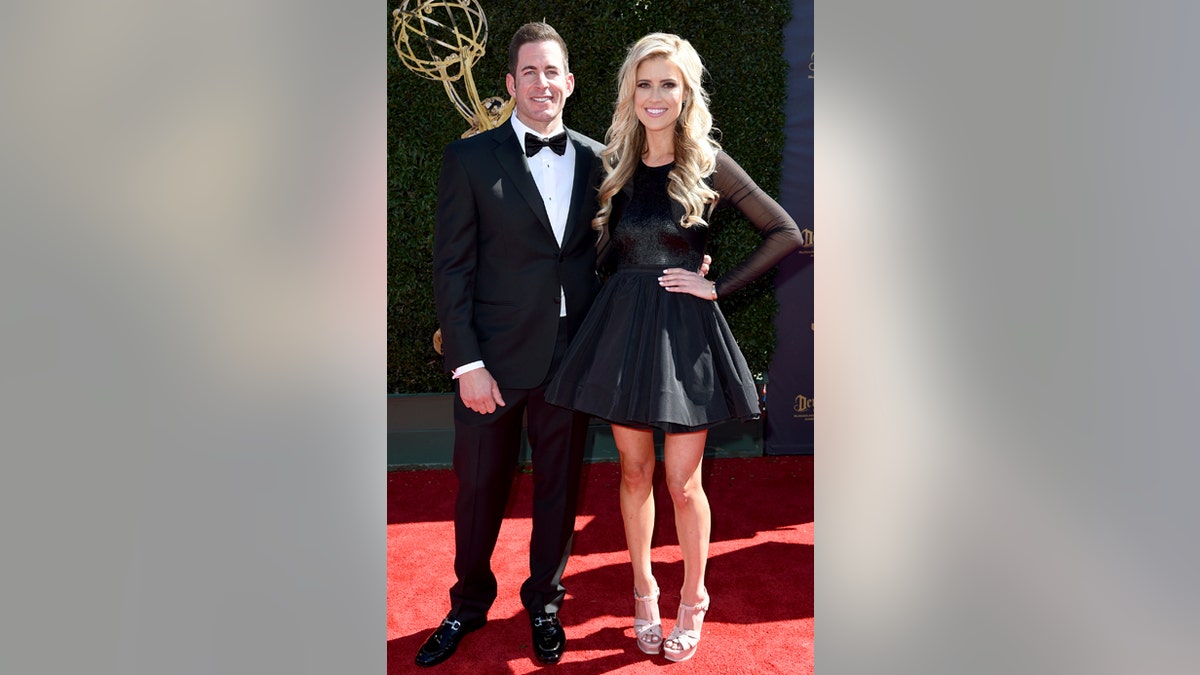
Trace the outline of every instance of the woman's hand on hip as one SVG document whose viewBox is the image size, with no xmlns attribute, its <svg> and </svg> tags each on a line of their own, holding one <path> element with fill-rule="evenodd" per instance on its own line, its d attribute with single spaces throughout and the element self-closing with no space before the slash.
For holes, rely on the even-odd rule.
<svg viewBox="0 0 1200 675">
<path fill-rule="evenodd" d="M 715 284 L 696 272 L 679 268 L 665 269 L 662 276 L 658 279 L 661 287 L 670 292 L 690 294 L 703 299 L 715 300 Z"/>
</svg>

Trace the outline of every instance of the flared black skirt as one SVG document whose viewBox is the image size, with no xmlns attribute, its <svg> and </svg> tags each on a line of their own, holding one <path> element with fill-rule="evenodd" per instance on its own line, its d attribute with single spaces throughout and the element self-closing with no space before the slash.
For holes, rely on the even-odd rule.
<svg viewBox="0 0 1200 675">
<path fill-rule="evenodd" d="M 655 428 L 674 433 L 705 429 L 730 419 L 749 420 L 759 417 L 760 409 L 753 378 L 717 303 L 687 294 L 668 292 L 657 283 L 663 267 L 621 267 L 603 286 L 547 390 L 546 400 L 555 405 L 571 408 L 617 424 L 641 428 Z"/>
</svg>

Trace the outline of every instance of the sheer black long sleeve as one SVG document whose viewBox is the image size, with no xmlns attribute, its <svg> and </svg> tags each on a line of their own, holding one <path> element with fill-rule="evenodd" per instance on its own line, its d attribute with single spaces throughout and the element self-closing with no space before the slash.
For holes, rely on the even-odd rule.
<svg viewBox="0 0 1200 675">
<path fill-rule="evenodd" d="M 771 269 L 785 257 L 802 246 L 802 237 L 797 225 L 781 206 L 761 189 L 732 158 L 722 152 L 718 154 L 716 170 L 712 176 L 713 188 L 722 196 L 718 208 L 728 204 L 738 208 L 762 235 L 763 239 L 754 251 L 731 270 L 715 281 L 718 297 L 723 297 L 744 287 Z"/>
</svg>

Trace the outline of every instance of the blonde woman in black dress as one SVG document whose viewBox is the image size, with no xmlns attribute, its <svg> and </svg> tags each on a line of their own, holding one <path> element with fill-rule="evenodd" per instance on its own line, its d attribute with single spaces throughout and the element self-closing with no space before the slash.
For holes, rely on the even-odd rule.
<svg viewBox="0 0 1200 675">
<path fill-rule="evenodd" d="M 759 407 L 753 379 L 716 301 L 755 280 L 802 244 L 796 223 L 727 156 L 713 138 L 707 94 L 701 86 L 703 63 L 690 43 L 676 35 L 657 33 L 645 36 L 631 47 L 618 76 L 618 99 L 602 156 L 607 174 L 599 190 L 600 208 L 592 225 L 599 233 L 600 265 L 615 257 L 616 268 L 594 303 L 545 395 L 548 402 L 582 411 L 610 422 L 621 461 L 620 503 L 634 577 L 636 641 L 641 651 L 679 662 L 691 658 L 699 644 L 703 619 L 711 601 L 704 582 L 710 530 L 710 512 L 700 472 L 708 428 L 725 421 L 758 417 Z M 659 589 L 651 568 L 650 545 L 655 516 L 651 482 L 656 464 L 653 429 L 665 431 L 664 467 L 685 569 L 677 620 L 664 640 L 658 606 Z M 712 210 L 723 203 L 737 207 L 764 237 L 754 252 L 714 283 L 697 273 L 704 255 Z"/>
</svg>

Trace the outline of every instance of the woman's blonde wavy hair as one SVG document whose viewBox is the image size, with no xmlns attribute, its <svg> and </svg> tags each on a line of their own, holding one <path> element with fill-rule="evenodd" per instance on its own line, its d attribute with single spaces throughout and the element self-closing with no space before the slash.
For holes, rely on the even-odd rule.
<svg viewBox="0 0 1200 675">
<path fill-rule="evenodd" d="M 713 129 L 708 97 L 701 80 L 705 69 L 698 53 L 688 41 L 676 35 L 664 33 L 652 33 L 638 40 L 630 49 L 617 77 L 618 96 L 611 124 L 605 136 L 606 146 L 601 153 L 606 175 L 599 189 L 600 208 L 592 223 L 594 229 L 603 230 L 611 213 L 613 198 L 632 177 L 646 144 L 645 130 L 636 116 L 634 105 L 638 66 L 649 58 L 664 57 L 680 69 L 685 85 L 681 113 L 675 125 L 674 167 L 669 171 L 667 194 L 686 208 L 680 223 L 682 227 L 707 224 L 703 216 L 707 207 L 716 201 L 719 196 L 704 180 L 713 173 L 720 145 L 712 136 Z"/>
</svg>

